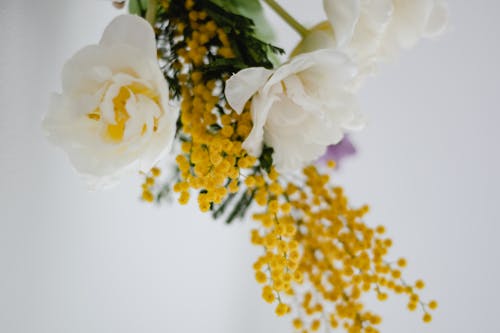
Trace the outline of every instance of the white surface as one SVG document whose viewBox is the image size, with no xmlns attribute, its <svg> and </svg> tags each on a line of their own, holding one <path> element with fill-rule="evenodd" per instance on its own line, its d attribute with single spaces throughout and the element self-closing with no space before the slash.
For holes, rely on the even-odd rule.
<svg viewBox="0 0 500 333">
<path fill-rule="evenodd" d="M 64 61 L 83 45 L 98 41 L 103 28 L 116 13 L 106 1 L 14 1 L 0 0 L 0 332 L 10 333 L 211 332 L 288 332 L 288 320 L 274 318 L 273 309 L 262 301 L 250 266 L 258 251 L 249 245 L 249 221 L 228 227 L 188 208 L 177 206 L 156 208 L 138 202 L 139 176 L 108 192 L 89 193 L 73 171 L 63 153 L 46 142 L 41 134 L 40 120 L 47 107 L 49 92 L 60 88 L 59 75 Z M 386 333 L 415 332 L 443 333 L 500 332 L 497 303 L 500 298 L 500 251 L 498 213 L 500 159 L 498 155 L 499 131 L 500 46 L 498 42 L 500 2 L 492 0 L 470 1 L 450 1 L 452 20 L 451 31 L 438 42 L 422 42 L 416 49 L 401 56 L 398 63 L 384 67 L 379 75 L 365 86 L 361 96 L 364 111 L 371 120 L 369 127 L 355 138 L 361 154 L 346 162 L 339 178 L 354 204 L 370 203 L 373 209 L 368 218 L 369 224 L 385 223 L 395 241 L 394 256 L 405 255 L 409 260 L 408 277 L 426 279 L 428 288 L 424 294 L 439 299 L 441 307 L 431 325 L 421 325 L 420 315 L 407 313 L 403 299 L 393 297 L 386 303 L 373 305 L 385 318 L 381 331 Z M 320 17 L 320 1 L 287 0 L 294 13 L 310 24 Z M 296 37 L 288 28 L 279 31 L 283 45 L 290 47 Z"/>
</svg>

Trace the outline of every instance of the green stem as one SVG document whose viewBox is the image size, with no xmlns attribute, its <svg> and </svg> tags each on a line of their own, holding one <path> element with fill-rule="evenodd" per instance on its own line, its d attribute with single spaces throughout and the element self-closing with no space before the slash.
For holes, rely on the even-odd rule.
<svg viewBox="0 0 500 333">
<path fill-rule="evenodd" d="M 148 5 L 146 13 L 146 19 L 151 25 L 154 29 L 154 26 L 156 22 L 157 4 L 157 0 L 148 0 Z"/>
<path fill-rule="evenodd" d="M 303 25 L 302 25 L 293 17 L 280 5 L 274 0 L 262 0 L 266 3 L 291 27 L 304 38 L 308 31 Z"/>
</svg>

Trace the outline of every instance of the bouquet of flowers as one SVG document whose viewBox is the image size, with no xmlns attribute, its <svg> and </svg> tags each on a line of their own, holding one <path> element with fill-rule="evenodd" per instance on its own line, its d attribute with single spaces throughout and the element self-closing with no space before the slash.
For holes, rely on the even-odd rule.
<svg viewBox="0 0 500 333">
<path fill-rule="evenodd" d="M 357 93 L 367 77 L 376 73 L 380 64 L 394 59 L 400 50 L 410 48 L 422 37 L 433 37 L 442 32 L 447 24 L 447 6 L 442 0 L 323 0 L 325 20 L 310 28 L 305 27 L 274 0 L 129 0 L 128 7 L 130 14 L 118 16 L 106 28 L 99 43 L 82 48 L 63 66 L 62 93 L 52 95 L 50 108 L 43 122 L 49 140 L 65 150 L 73 165 L 92 190 L 113 186 L 122 178 L 138 172 L 143 174 L 142 199 L 147 202 L 167 202 L 174 197 L 182 206 L 195 199 L 200 210 L 228 223 L 249 217 L 255 222 L 250 241 L 263 250 L 254 263 L 255 279 L 262 287 L 262 299 L 273 306 L 277 316 L 290 316 L 295 330 L 305 332 L 341 328 L 348 332 L 378 333 L 379 316 L 363 306 L 363 294 L 374 293 L 383 302 L 391 292 L 408 298 L 408 310 L 421 309 L 424 323 L 431 321 L 431 311 L 437 308 L 437 301 L 424 301 L 419 293 L 424 287 L 424 281 L 409 282 L 401 275 L 407 260 L 387 258 L 393 240 L 386 238 L 384 226 L 373 227 L 363 221 L 369 206 L 352 207 L 342 188 L 333 184 L 330 178 L 335 162 L 332 158 L 354 150 L 346 138 L 346 133 L 361 130 L 366 122 L 357 102 Z M 303 38 L 289 54 L 273 43 L 272 28 L 263 15 L 262 2 L 274 11 Z M 114 0 L 115 7 L 125 6 L 124 1 Z"/>
</svg>

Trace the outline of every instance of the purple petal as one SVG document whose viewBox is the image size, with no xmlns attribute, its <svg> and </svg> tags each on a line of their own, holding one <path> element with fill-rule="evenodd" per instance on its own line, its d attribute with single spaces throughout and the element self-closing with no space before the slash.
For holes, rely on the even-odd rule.
<svg viewBox="0 0 500 333">
<path fill-rule="evenodd" d="M 337 144 L 328 146 L 325 154 L 317 160 L 316 164 L 325 164 L 329 161 L 332 160 L 336 162 L 337 168 L 339 167 L 342 160 L 348 156 L 355 155 L 357 151 L 355 147 L 351 141 L 348 136 L 344 136 L 344 138 Z"/>
</svg>

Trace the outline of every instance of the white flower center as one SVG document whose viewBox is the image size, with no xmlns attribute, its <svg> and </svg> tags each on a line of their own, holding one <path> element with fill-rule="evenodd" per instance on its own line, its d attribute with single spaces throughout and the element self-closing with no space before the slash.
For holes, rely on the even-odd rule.
<svg viewBox="0 0 500 333">
<path fill-rule="evenodd" d="M 155 103 L 161 111 L 159 95 L 150 88 L 143 84 L 136 82 L 129 83 L 131 84 L 121 86 L 116 96 L 112 100 L 114 116 L 114 122 L 107 122 L 105 128 L 105 137 L 113 142 L 118 143 L 123 141 L 127 124 L 132 115 L 127 110 L 127 101 L 134 96 L 142 95 Z M 102 116 L 102 112 L 100 106 L 99 106 L 86 116 L 93 121 L 105 121 Z M 153 126 L 152 131 L 155 132 L 158 130 L 159 117 L 153 117 Z M 143 122 L 141 131 L 141 135 L 144 135 L 148 131 L 148 126 L 146 122 Z"/>
</svg>

